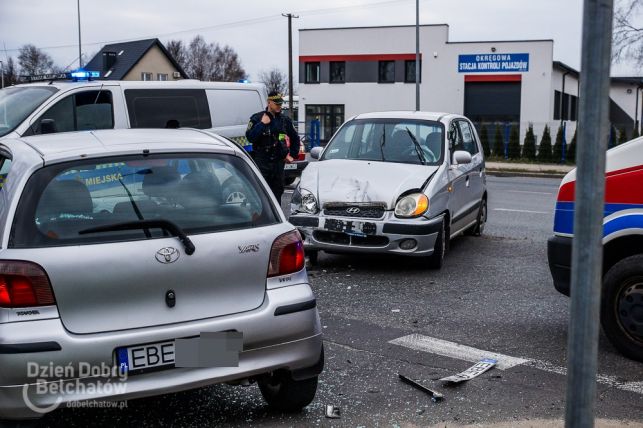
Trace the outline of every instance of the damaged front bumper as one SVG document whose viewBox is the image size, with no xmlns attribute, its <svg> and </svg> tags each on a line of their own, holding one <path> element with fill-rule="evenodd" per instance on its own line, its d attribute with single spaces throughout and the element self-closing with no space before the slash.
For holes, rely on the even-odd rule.
<svg viewBox="0 0 643 428">
<path fill-rule="evenodd" d="M 435 243 L 442 226 L 443 215 L 428 220 L 423 217 L 416 219 L 397 219 L 392 212 L 386 212 L 383 218 L 377 219 L 303 214 L 299 213 L 291 215 L 289 219 L 290 223 L 297 227 L 303 237 L 305 250 L 323 250 L 331 252 L 391 253 L 413 256 L 428 256 L 433 254 Z"/>
</svg>

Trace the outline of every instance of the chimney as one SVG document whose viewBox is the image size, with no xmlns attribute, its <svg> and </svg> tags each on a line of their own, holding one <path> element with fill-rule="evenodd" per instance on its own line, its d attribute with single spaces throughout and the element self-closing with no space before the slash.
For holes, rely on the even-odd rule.
<svg viewBox="0 0 643 428">
<path fill-rule="evenodd" d="M 115 64 L 117 55 L 116 52 L 104 52 L 102 53 L 103 63 L 103 71 L 107 71 L 112 68 L 113 65 Z"/>
</svg>

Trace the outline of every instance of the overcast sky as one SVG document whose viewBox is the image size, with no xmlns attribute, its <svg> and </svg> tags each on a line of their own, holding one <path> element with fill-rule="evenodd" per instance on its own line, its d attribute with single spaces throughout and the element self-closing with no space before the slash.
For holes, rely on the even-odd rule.
<svg viewBox="0 0 643 428">
<path fill-rule="evenodd" d="M 293 20 L 293 45 L 295 62 L 298 54 L 297 29 L 331 27 L 415 24 L 415 0 L 276 0 L 272 1 L 248 0 L 243 1 L 227 0 L 80 0 L 83 54 L 92 57 L 105 43 L 157 37 L 164 43 L 171 39 L 189 40 L 200 33 L 207 41 L 230 45 L 235 49 L 251 79 L 256 77 L 259 71 L 278 67 L 287 72 L 287 19 L 280 14 L 290 12 L 300 15 L 299 19 Z M 581 55 L 582 0 L 420 0 L 420 24 L 449 24 L 449 41 L 468 41 L 554 39 L 554 58 L 579 70 Z M 50 54 L 59 66 L 76 66 L 78 54 L 77 0 L 0 0 L 0 60 L 10 56 L 17 57 L 19 47 L 30 42 Z M 630 64 L 612 65 L 612 75 L 642 75 L 643 71 Z"/>
</svg>

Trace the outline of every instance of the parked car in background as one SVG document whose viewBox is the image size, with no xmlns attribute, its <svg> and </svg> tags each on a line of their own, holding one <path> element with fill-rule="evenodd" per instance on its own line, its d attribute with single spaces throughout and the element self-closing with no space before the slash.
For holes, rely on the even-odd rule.
<svg viewBox="0 0 643 428">
<path fill-rule="evenodd" d="M 211 130 L 234 141 L 241 146 L 247 146 L 245 132 L 250 116 L 267 106 L 267 93 L 264 85 L 258 84 L 222 82 L 204 82 L 193 80 L 165 81 L 103 81 L 84 78 L 79 81 L 67 79 L 49 80 L 17 85 L 0 90 L 0 138 L 38 135 L 85 130 L 139 128 L 191 128 Z M 287 175 L 297 177 L 305 165 L 286 168 Z"/>
<path fill-rule="evenodd" d="M 601 322 L 606 336 L 616 348 L 626 356 L 643 362 L 643 137 L 607 150 L 605 199 L 603 227 L 603 280 L 601 298 Z M 548 260 L 555 288 L 564 295 L 570 296 L 570 282 L 575 196 L 576 170 L 574 169 L 563 178 L 559 189 L 554 218 L 554 236 L 548 240 Z"/>
<path fill-rule="evenodd" d="M 321 327 L 313 293 L 309 285 L 300 234 L 286 219 L 277 202 L 248 155 L 235 144 L 213 134 L 196 130 L 109 130 L 2 139 L 0 143 L 0 365 L 0 419 L 36 418 L 64 403 L 81 400 L 120 400 L 168 393 L 223 382 L 240 383 L 257 382 L 268 405 L 281 410 L 298 410 L 313 401 L 323 361 Z M 244 197 L 230 198 L 224 188 L 233 187 Z M 108 381 L 125 388 L 97 388 Z M 222 334 L 231 341 L 207 342 Z M 182 362 L 197 355 L 199 360 L 189 363 Z M 206 340 L 208 346 L 193 341 Z"/>
<path fill-rule="evenodd" d="M 310 155 L 320 161 L 309 163 L 292 197 L 290 222 L 302 232 L 307 254 L 314 263 L 319 250 L 338 252 L 389 253 L 428 257 L 428 266 L 441 268 L 450 239 L 463 233 L 480 235 L 483 231 L 487 215 L 487 197 L 485 167 L 482 149 L 474 127 L 466 117 L 452 114 L 420 112 L 382 112 L 357 115 L 343 124 L 324 149 L 314 148 Z"/>
</svg>

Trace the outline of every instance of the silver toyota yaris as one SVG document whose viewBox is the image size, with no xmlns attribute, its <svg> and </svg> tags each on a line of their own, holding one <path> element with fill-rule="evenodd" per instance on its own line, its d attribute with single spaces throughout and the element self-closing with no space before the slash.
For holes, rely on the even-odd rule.
<svg viewBox="0 0 643 428">
<path fill-rule="evenodd" d="M 322 335 L 315 299 L 308 282 L 300 233 L 289 223 L 250 158 L 239 147 L 224 139 L 198 130 L 124 130 L 69 133 L 3 140 L 0 149 L 0 419 L 36 418 L 63 405 L 85 400 L 119 400 L 161 394 L 222 382 L 241 383 L 257 381 L 269 405 L 282 410 L 297 410 L 312 402 L 323 363 Z"/>
<path fill-rule="evenodd" d="M 395 111 L 361 114 L 344 123 L 324 149 L 314 148 L 310 155 L 320 161 L 309 163 L 292 197 L 290 222 L 302 232 L 307 255 L 314 264 L 319 250 L 334 252 L 392 253 L 413 256 L 426 256 L 430 267 L 441 268 L 450 239 L 463 233 L 480 235 L 483 231 L 487 215 L 487 194 L 484 156 L 476 130 L 467 118 L 459 115 L 440 113 Z"/>
</svg>

